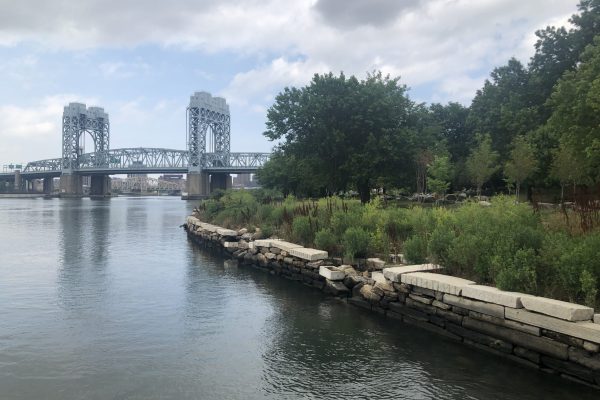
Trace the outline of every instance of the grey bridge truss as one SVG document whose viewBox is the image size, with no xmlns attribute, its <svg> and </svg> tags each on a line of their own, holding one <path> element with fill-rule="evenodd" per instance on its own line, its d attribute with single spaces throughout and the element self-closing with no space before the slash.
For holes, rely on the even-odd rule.
<svg viewBox="0 0 600 400">
<path fill-rule="evenodd" d="M 251 173 L 262 167 L 270 157 L 270 153 L 230 153 L 230 118 L 229 107 L 224 98 L 214 97 L 205 92 L 196 92 L 190 98 L 190 103 L 186 110 L 187 118 L 187 150 L 179 150 L 160 148 L 133 148 L 109 149 L 110 128 L 108 114 L 100 107 L 87 107 L 80 103 L 71 103 L 64 108 L 62 123 L 62 157 L 30 162 L 20 171 L 24 178 L 37 178 L 59 176 L 66 174 L 101 175 L 123 174 L 220 172 L 227 173 Z M 87 134 L 92 138 L 95 152 L 83 153 L 80 145 L 82 137 Z M 14 176 L 13 172 L 0 173 L 0 177 Z"/>
</svg>

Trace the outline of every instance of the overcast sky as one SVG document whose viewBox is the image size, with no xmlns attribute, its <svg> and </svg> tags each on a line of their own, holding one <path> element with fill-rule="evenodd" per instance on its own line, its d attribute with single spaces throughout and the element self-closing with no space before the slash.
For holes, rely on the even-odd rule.
<svg viewBox="0 0 600 400">
<path fill-rule="evenodd" d="M 63 106 L 71 100 L 104 107 L 111 117 L 111 148 L 148 146 L 185 149 L 185 108 L 192 92 L 202 90 L 225 97 L 232 108 L 232 151 L 269 151 L 272 145 L 263 136 L 266 111 L 279 91 L 289 85 L 300 86 L 309 82 L 313 74 L 334 71 L 364 77 L 366 72 L 378 69 L 395 76 L 410 87 L 410 97 L 419 102 L 459 101 L 467 106 L 493 67 L 504 64 L 512 55 L 526 63 L 533 52 L 534 31 L 549 25 L 565 25 L 570 15 L 576 12 L 577 0 L 266 0 L 173 0 L 169 1 L 153 0 L 0 0 L 0 165 L 61 156 L 61 118 Z"/>
</svg>

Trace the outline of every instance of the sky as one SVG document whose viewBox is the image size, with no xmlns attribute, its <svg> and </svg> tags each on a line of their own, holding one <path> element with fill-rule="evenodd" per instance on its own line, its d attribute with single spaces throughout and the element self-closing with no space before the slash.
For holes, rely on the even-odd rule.
<svg viewBox="0 0 600 400">
<path fill-rule="evenodd" d="M 222 0 L 129 0 L 0 0 L 0 166 L 61 156 L 61 118 L 64 105 L 74 101 L 102 107 L 110 114 L 110 148 L 135 147 L 157 147 L 185 149 L 185 110 L 193 91 L 206 91 L 226 98 L 231 110 L 231 151 L 270 151 L 273 145 L 263 135 L 267 110 L 283 87 L 307 85 L 315 73 L 339 72 L 364 78 L 369 71 L 378 70 L 398 78 L 410 88 L 409 95 L 414 101 L 427 103 L 455 101 L 468 105 L 493 68 L 505 64 L 511 56 L 526 63 L 534 51 L 535 31 L 550 25 L 567 25 L 569 17 L 577 11 L 578 0 Z"/>
</svg>

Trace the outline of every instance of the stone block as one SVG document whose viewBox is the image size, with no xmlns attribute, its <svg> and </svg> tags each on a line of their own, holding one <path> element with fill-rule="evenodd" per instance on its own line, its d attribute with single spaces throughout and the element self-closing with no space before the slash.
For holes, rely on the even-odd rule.
<svg viewBox="0 0 600 400">
<path fill-rule="evenodd" d="M 446 328 L 449 331 L 464 338 L 472 341 L 495 349 L 508 354 L 512 353 L 513 348 L 512 344 L 500 339 L 467 329 L 461 326 L 452 323 L 448 323 Z"/>
<path fill-rule="evenodd" d="M 583 348 L 584 341 L 582 339 L 574 337 L 557 332 L 545 329 L 541 329 L 541 335 L 566 344 L 572 346 Z"/>
<path fill-rule="evenodd" d="M 568 356 L 568 345 L 554 341 L 548 338 L 535 336 L 508 328 L 502 327 L 482 321 L 468 317 L 464 317 L 462 325 L 463 327 L 487 334 L 493 337 L 505 340 L 516 345 L 545 354 L 549 355 L 556 358 L 566 360 Z"/>
<path fill-rule="evenodd" d="M 410 298 L 405 299 L 406 306 L 416 309 L 417 309 L 427 314 L 433 315 L 437 315 L 436 314 L 437 309 L 434 307 L 414 300 Z"/>
<path fill-rule="evenodd" d="M 600 344 L 600 324 L 596 324 L 590 321 L 582 322 L 572 322 L 536 313 L 530 312 L 524 309 L 514 309 L 506 307 L 505 312 L 505 317 L 509 319 L 561 333 L 595 343 Z"/>
<path fill-rule="evenodd" d="M 276 247 L 282 250 L 287 251 L 291 256 L 290 250 L 295 249 L 304 248 L 301 245 L 288 242 L 279 240 L 275 240 L 271 242 L 271 247 Z"/>
<path fill-rule="evenodd" d="M 431 305 L 433 301 L 433 299 L 421 296 L 414 294 L 409 294 L 409 297 L 414 300 L 420 302 L 424 304 Z"/>
<path fill-rule="evenodd" d="M 436 298 L 436 292 L 433 290 L 415 286 L 415 287 L 411 288 L 413 289 L 413 293 L 418 295 L 423 296 L 429 297 L 433 299 Z M 443 293 L 442 296 L 443 298 Z"/>
<path fill-rule="evenodd" d="M 386 278 L 385 278 L 383 273 L 381 272 L 372 272 L 371 276 L 371 280 L 372 278 L 377 284 L 377 282 L 386 283 Z"/>
<path fill-rule="evenodd" d="M 308 248 L 299 247 L 301 248 L 293 248 L 289 250 L 289 255 L 309 261 L 322 260 L 328 258 L 328 254 L 326 251 Z"/>
<path fill-rule="evenodd" d="M 568 352 L 568 356 L 569 360 L 579 364 L 590 369 L 594 371 L 600 371 L 600 358 L 596 355 L 591 355 L 587 352 L 583 350 L 572 347 L 569 347 Z"/>
<path fill-rule="evenodd" d="M 463 289 L 462 296 L 477 300 L 514 308 L 522 308 L 521 297 L 528 296 L 530 295 L 513 292 L 502 291 L 494 287 L 479 285 L 468 285 Z"/>
<path fill-rule="evenodd" d="M 519 357 L 526 359 L 536 364 L 540 364 L 540 357 L 539 353 L 521 347 L 515 346 L 514 350 L 514 354 Z"/>
<path fill-rule="evenodd" d="M 470 317 L 501 326 L 517 330 L 522 332 L 531 334 L 536 336 L 540 336 L 541 330 L 539 327 L 523 324 L 519 322 L 514 321 L 496 317 L 489 315 L 473 311 L 469 311 L 469 317 Z"/>
<path fill-rule="evenodd" d="M 521 298 L 521 302 L 524 308 L 529 311 L 533 311 L 539 313 L 569 321 L 582 321 L 591 320 L 594 315 L 594 311 L 592 308 L 576 304 L 542 297 L 532 296 L 526 296 Z"/>
<path fill-rule="evenodd" d="M 415 318 L 409 315 L 404 315 L 402 321 L 410 325 L 429 331 L 438 335 L 443 336 L 454 341 L 461 342 L 461 337 L 452 333 L 445 329 L 422 320 L 421 319 Z"/>
<path fill-rule="evenodd" d="M 254 242 L 250 242 L 256 247 L 268 247 L 266 248 L 272 247 L 271 244 L 271 240 L 265 239 L 259 239 L 257 240 L 252 241 Z"/>
<path fill-rule="evenodd" d="M 388 267 L 383 269 L 383 273 L 385 277 L 391 281 L 399 283 L 401 282 L 400 276 L 407 273 L 417 272 L 436 271 L 441 269 L 442 267 L 432 264 L 420 264 L 416 265 L 405 265 Z"/>
<path fill-rule="evenodd" d="M 481 313 L 493 316 L 500 318 L 504 318 L 504 307 L 500 305 L 496 304 L 492 304 L 475 300 L 468 299 L 463 297 L 456 296 L 445 293 L 443 302 L 450 305 L 456 306 Z"/>
<path fill-rule="evenodd" d="M 350 292 L 348 288 L 341 282 L 337 281 L 326 280 L 326 283 L 325 290 L 330 293 L 336 296 L 343 295 L 348 295 Z"/>
<path fill-rule="evenodd" d="M 401 282 L 412 285 L 426 288 L 445 293 L 456 295 L 460 295 L 464 286 L 474 284 L 474 282 L 469 280 L 445 275 L 421 272 L 405 273 L 401 275 Z"/>
<path fill-rule="evenodd" d="M 337 267 L 331 266 L 320 266 L 319 271 L 319 275 L 331 281 L 339 281 L 344 280 L 345 276 L 344 272 L 338 270 Z"/>
<path fill-rule="evenodd" d="M 594 314 L 593 321 L 594 323 L 599 324 L 600 324 L 600 314 Z"/>
<path fill-rule="evenodd" d="M 229 229 L 222 228 L 218 228 L 216 231 L 216 233 L 222 236 L 227 237 L 234 237 L 238 236 L 237 231 Z"/>
<path fill-rule="evenodd" d="M 436 315 L 439 316 L 443 318 L 447 321 L 452 322 L 459 325 L 462 324 L 463 316 L 460 315 L 453 312 L 449 310 L 445 310 L 441 309 L 438 308 L 436 311 Z"/>
<path fill-rule="evenodd" d="M 401 314 L 405 317 L 409 317 L 422 322 L 429 322 L 429 317 L 427 314 L 416 309 L 411 308 L 399 303 L 390 303 L 389 306 L 390 310 L 399 314 Z"/>
<path fill-rule="evenodd" d="M 216 233 L 217 231 L 217 229 L 221 229 L 222 228 L 211 224 L 205 223 L 200 223 L 200 227 L 204 230 L 212 233 Z"/>
<path fill-rule="evenodd" d="M 375 288 L 371 285 L 365 284 L 360 289 L 360 295 L 366 300 L 372 303 L 378 302 L 381 298 L 382 296 L 378 294 L 373 290 Z"/>
<path fill-rule="evenodd" d="M 265 252 L 265 257 L 269 260 L 275 260 L 277 256 L 277 255 L 273 253 L 267 252 L 266 254 Z"/>
<path fill-rule="evenodd" d="M 435 307 L 440 308 L 438 309 L 448 310 L 452 307 L 444 303 L 437 300 L 433 300 L 432 305 Z"/>
<path fill-rule="evenodd" d="M 224 242 L 223 246 L 226 248 L 237 248 L 239 247 L 239 243 L 237 242 Z"/>
<path fill-rule="evenodd" d="M 592 353 L 596 353 L 600 352 L 600 345 L 586 341 L 584 341 L 583 346 L 583 348 L 587 351 Z"/>
<path fill-rule="evenodd" d="M 367 267 L 372 269 L 381 270 L 385 267 L 385 261 L 382 260 L 378 258 L 369 258 L 366 260 L 367 266 Z"/>
<path fill-rule="evenodd" d="M 545 366 L 552 368 L 554 370 L 566 373 L 567 374 L 572 375 L 587 382 L 594 383 L 594 373 L 589 369 L 572 362 L 568 362 L 555 359 L 551 357 L 541 355 L 541 363 Z"/>
</svg>

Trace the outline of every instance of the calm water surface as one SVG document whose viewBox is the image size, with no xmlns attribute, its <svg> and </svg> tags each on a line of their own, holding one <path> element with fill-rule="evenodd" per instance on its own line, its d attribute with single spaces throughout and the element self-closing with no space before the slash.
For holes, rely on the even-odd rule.
<svg viewBox="0 0 600 400">
<path fill-rule="evenodd" d="M 193 204 L 174 198 L 117 198 L 98 201 L 84 200 L 0 199 L 0 399 L 340 399 L 599 399 L 599 393 L 462 346 L 410 326 L 386 320 L 327 297 L 309 288 L 252 269 L 235 267 L 218 256 L 193 247 L 180 227 Z"/>
</svg>

